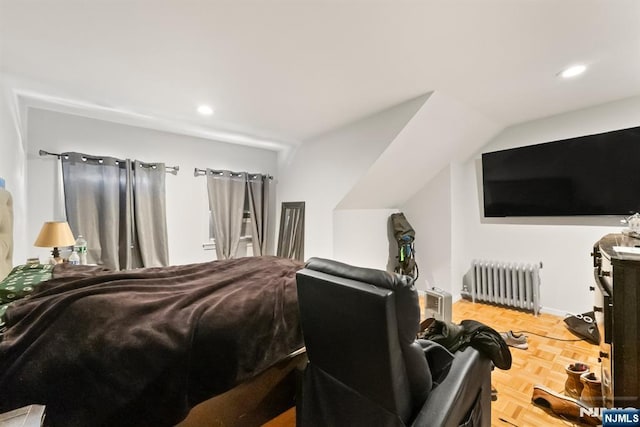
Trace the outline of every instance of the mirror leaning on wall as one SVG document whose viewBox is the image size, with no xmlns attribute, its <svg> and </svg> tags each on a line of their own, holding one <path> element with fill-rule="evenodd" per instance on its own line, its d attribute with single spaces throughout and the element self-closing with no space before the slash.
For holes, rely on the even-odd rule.
<svg viewBox="0 0 640 427">
<path fill-rule="evenodd" d="M 305 202 L 283 202 L 281 208 L 281 212 L 277 252 L 277 256 L 304 261 L 304 239 L 305 217 Z"/>
</svg>

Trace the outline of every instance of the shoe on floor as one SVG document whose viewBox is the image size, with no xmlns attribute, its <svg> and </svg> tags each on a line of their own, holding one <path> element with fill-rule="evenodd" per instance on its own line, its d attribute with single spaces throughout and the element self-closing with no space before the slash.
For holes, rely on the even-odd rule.
<svg viewBox="0 0 640 427">
<path fill-rule="evenodd" d="M 509 346 L 520 349 L 528 349 L 528 345 L 527 338 L 524 334 L 514 334 L 512 330 L 507 332 L 501 332 L 500 334 L 504 340 Z"/>
<path fill-rule="evenodd" d="M 578 400 L 562 395 L 551 390 L 546 387 L 539 385 L 534 385 L 532 399 L 534 404 L 552 412 L 556 415 L 566 418 L 570 420 L 585 423 L 589 425 L 597 425 L 601 424 L 599 417 L 593 417 L 588 415 L 580 416 L 580 408 L 589 411 L 591 408 Z"/>
<path fill-rule="evenodd" d="M 584 363 L 578 362 L 569 364 L 565 369 L 566 374 L 567 372 L 567 378 L 565 382 L 565 394 L 570 397 L 577 399 L 580 399 L 584 386 L 580 378 L 582 374 L 590 372 L 589 366 Z"/>
</svg>

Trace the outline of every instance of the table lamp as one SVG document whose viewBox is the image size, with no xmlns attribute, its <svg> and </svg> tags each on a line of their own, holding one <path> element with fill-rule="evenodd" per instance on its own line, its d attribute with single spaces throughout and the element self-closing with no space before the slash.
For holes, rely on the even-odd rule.
<svg viewBox="0 0 640 427">
<path fill-rule="evenodd" d="M 75 245 L 75 239 L 67 221 L 49 221 L 44 223 L 40 232 L 34 244 L 37 247 L 52 247 L 52 259 L 57 263 L 61 263 L 60 255 L 58 247 L 65 247 Z"/>
</svg>

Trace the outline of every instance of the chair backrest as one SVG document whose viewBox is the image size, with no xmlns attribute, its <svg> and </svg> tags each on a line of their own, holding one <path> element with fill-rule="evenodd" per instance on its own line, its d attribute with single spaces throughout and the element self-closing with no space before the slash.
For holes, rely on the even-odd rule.
<svg viewBox="0 0 640 427">
<path fill-rule="evenodd" d="M 415 340 L 419 325 L 419 308 L 417 294 L 411 278 L 377 270 L 354 267 L 333 261 L 312 258 L 297 275 L 298 293 L 301 321 L 309 362 L 343 384 L 391 412 L 406 422 L 423 403 L 432 385 L 430 371 L 423 352 Z"/>
</svg>

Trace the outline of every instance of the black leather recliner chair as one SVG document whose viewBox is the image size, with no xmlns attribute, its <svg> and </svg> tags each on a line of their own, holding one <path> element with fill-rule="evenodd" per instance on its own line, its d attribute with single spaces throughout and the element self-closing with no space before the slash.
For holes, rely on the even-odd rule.
<svg viewBox="0 0 640 427">
<path fill-rule="evenodd" d="M 329 260 L 313 258 L 296 274 L 301 321 L 309 363 L 305 370 L 300 401 L 297 410 L 298 426 L 437 426 L 490 426 L 491 396 L 491 361 L 472 347 L 452 354 L 437 344 L 424 340 L 416 340 L 420 318 L 418 295 L 411 278 L 372 269 L 359 268 Z"/>
</svg>

